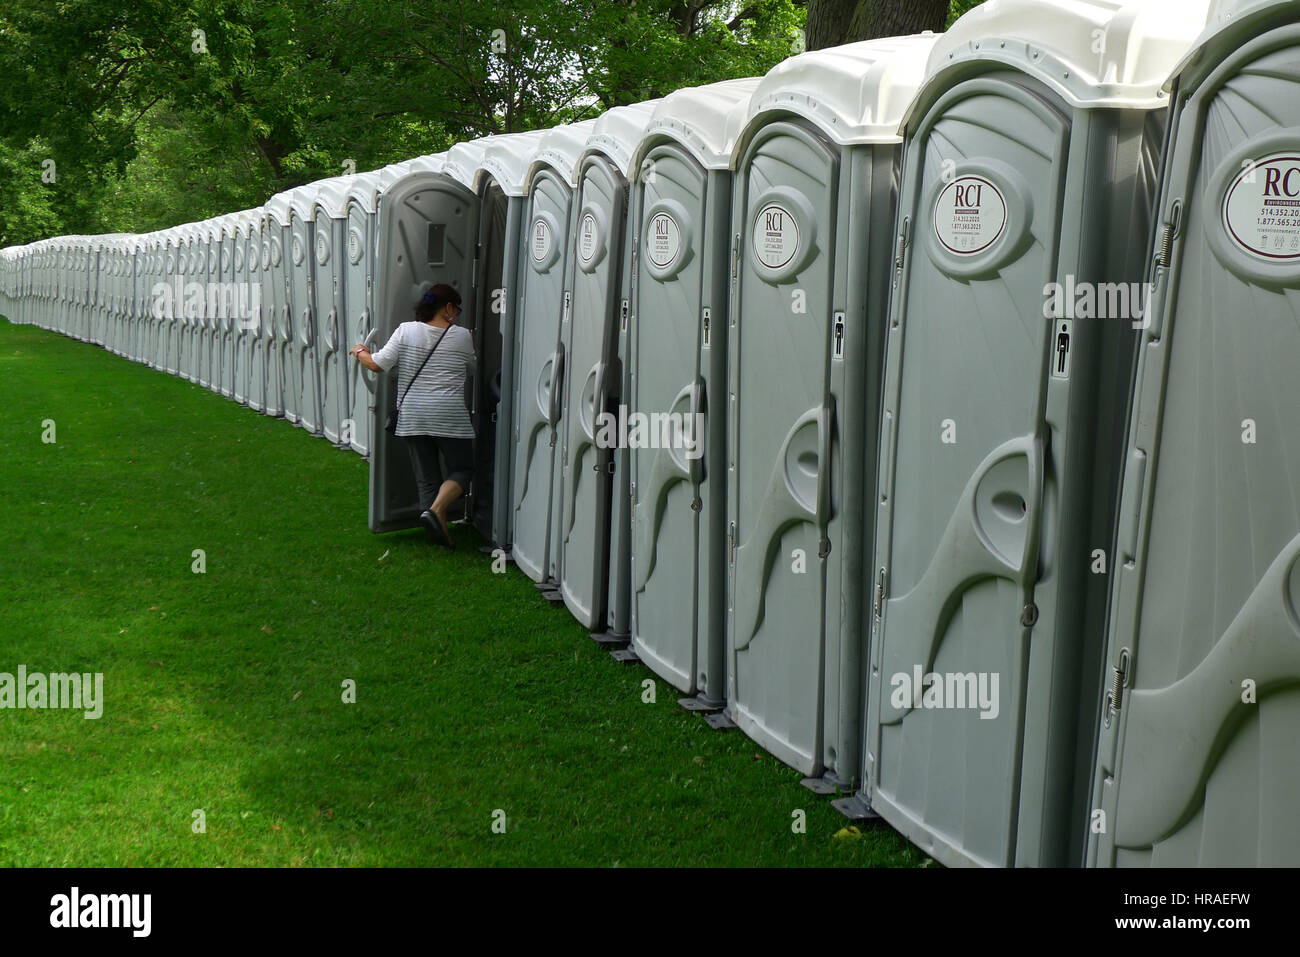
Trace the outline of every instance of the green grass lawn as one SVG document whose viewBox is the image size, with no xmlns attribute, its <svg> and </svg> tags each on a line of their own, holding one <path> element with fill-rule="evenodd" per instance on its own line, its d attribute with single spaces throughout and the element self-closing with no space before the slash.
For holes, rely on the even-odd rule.
<svg viewBox="0 0 1300 957">
<path fill-rule="evenodd" d="M 368 468 L 358 456 L 196 386 L 53 333 L 0 321 L 0 480 L 6 513 L 0 528 L 0 672 L 103 672 L 105 705 L 99 721 L 69 711 L 0 710 L 0 864 L 21 866 L 644 865 L 917 865 L 925 856 L 879 822 L 857 839 L 835 838 L 845 821 L 786 768 L 737 731 L 719 733 L 677 707 L 674 688 L 656 681 L 657 703 L 641 702 L 648 670 L 615 663 L 562 608 L 551 607 L 515 568 L 496 576 L 472 531 L 459 528 L 456 553 L 434 550 L 420 531 L 375 536 L 366 528 Z M 57 443 L 42 443 L 42 421 L 55 420 Z M 192 572 L 194 549 L 206 552 L 206 574 Z M 346 679 L 356 682 L 356 704 L 341 701 Z M 806 834 L 791 832 L 797 809 L 806 811 Z M 196 808 L 206 815 L 206 834 L 192 830 Z M 492 831 L 495 810 L 506 814 L 506 833 Z"/>
</svg>

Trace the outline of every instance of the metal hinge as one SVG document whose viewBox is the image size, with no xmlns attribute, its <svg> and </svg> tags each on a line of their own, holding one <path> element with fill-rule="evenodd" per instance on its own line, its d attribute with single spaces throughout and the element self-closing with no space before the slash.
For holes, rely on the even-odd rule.
<svg viewBox="0 0 1300 957">
<path fill-rule="evenodd" d="M 1112 669 L 1111 686 L 1107 696 L 1107 702 L 1109 711 L 1116 714 L 1122 710 L 1124 689 L 1131 665 L 1131 657 L 1128 649 L 1122 649 L 1119 655 L 1118 665 Z"/>
<path fill-rule="evenodd" d="M 638 278 L 639 260 L 638 253 L 639 237 L 633 235 L 631 254 L 631 279 L 634 284 Z"/>
<path fill-rule="evenodd" d="M 831 551 L 831 541 L 827 538 L 822 538 L 819 543 L 818 555 L 820 559 L 825 559 Z"/>
<path fill-rule="evenodd" d="M 735 233 L 732 248 L 732 279 L 735 280 L 738 276 L 738 269 L 740 254 L 741 233 Z"/>
<path fill-rule="evenodd" d="M 734 521 L 729 524 L 728 536 L 729 558 L 729 563 L 734 563 L 736 546 L 736 527 Z"/>
<path fill-rule="evenodd" d="M 886 579 L 886 570 L 882 566 L 878 571 L 876 582 L 874 609 L 874 616 L 877 620 L 881 618 L 885 599 Z"/>
<path fill-rule="evenodd" d="M 1170 218 L 1163 227 L 1155 259 L 1156 265 L 1163 268 L 1168 268 L 1172 259 L 1172 249 L 1179 223 L 1181 211 L 1181 200 L 1175 200 L 1170 210 Z"/>
<path fill-rule="evenodd" d="M 710 332 L 711 312 L 711 308 L 704 308 L 702 312 L 703 338 L 703 343 L 705 346 L 709 345 L 710 339 Z"/>
</svg>

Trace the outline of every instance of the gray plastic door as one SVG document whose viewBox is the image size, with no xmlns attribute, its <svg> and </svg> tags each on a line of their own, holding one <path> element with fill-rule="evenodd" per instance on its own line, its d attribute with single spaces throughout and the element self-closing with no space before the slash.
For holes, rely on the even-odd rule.
<svg viewBox="0 0 1300 957">
<path fill-rule="evenodd" d="M 476 375 L 469 385 L 471 394 L 467 397 L 475 432 L 475 470 L 467 507 L 471 523 L 488 541 L 493 541 L 494 501 L 498 479 L 496 466 L 498 411 L 501 394 L 502 351 L 501 322 L 505 309 L 504 272 L 507 246 L 516 247 L 518 241 L 507 232 L 509 200 L 499 186 L 492 184 L 481 191 L 476 309 L 477 320 L 472 330 L 477 363 Z"/>
<path fill-rule="evenodd" d="M 1044 502 L 1044 358 L 1052 321 L 1044 317 L 1044 289 L 1055 277 L 1070 120 L 1056 106 L 1012 79 L 982 78 L 957 86 L 932 107 L 909 143 L 900 208 L 908 238 L 905 272 L 895 293 L 888 356 L 876 564 L 889 595 L 875 628 L 868 742 L 875 742 L 871 801 L 876 810 L 942 861 L 1008 866 L 1015 861 L 1030 633 Z M 1052 629 L 1044 626 L 1039 654 L 1053 654 Z"/>
<path fill-rule="evenodd" d="M 738 725 L 772 754 L 808 775 L 823 771 L 827 581 L 838 581 L 841 551 L 831 548 L 832 490 L 838 487 L 838 452 L 834 452 L 835 407 L 829 390 L 833 341 L 831 318 L 839 209 L 840 153 L 802 123 L 782 121 L 767 124 L 747 147 L 737 171 L 733 219 L 739 238 L 739 276 L 729 328 L 730 367 L 728 533 L 734 544 L 729 570 L 728 709 Z"/>
<path fill-rule="evenodd" d="M 265 311 L 261 302 L 263 250 L 261 228 L 256 226 L 246 232 L 248 273 L 247 286 L 240 291 L 243 298 L 241 311 L 247 318 L 249 327 L 247 332 L 246 347 L 249 359 L 248 366 L 249 373 L 245 389 L 248 406 L 258 412 L 265 411 L 266 377 L 266 354 L 263 325 Z"/>
<path fill-rule="evenodd" d="M 297 392 L 297 423 L 310 432 L 319 433 L 321 429 L 317 356 L 317 341 L 314 304 L 315 288 L 312 224 L 303 219 L 295 209 L 290 213 L 290 261 L 293 308 L 294 347 L 293 384 Z"/>
<path fill-rule="evenodd" d="M 212 374 L 213 366 L 212 357 L 213 351 L 212 332 L 218 305 L 213 290 L 219 290 L 216 262 L 216 255 L 218 244 L 213 242 L 208 234 L 204 234 L 199 246 L 201 255 L 205 294 L 205 304 L 200 331 L 200 349 L 199 384 L 206 388 L 214 388 Z"/>
<path fill-rule="evenodd" d="M 601 627 L 605 619 L 609 560 L 611 471 L 615 446 L 598 440 L 602 412 L 617 413 L 608 400 L 621 392 L 617 353 L 627 197 L 627 187 L 620 173 L 604 157 L 592 156 L 582 163 L 579 186 L 570 318 L 567 324 L 566 362 L 569 372 L 563 385 L 562 500 L 560 530 L 560 587 L 565 604 L 579 622 L 592 631 Z"/>
<path fill-rule="evenodd" d="M 232 398 L 234 385 L 233 374 L 234 309 L 229 302 L 229 297 L 222 296 L 217 313 L 216 354 L 214 358 L 216 387 L 223 396 Z M 220 238 L 218 254 L 218 279 L 224 285 L 233 283 L 234 273 L 233 251 L 234 239 L 224 228 Z M 225 288 L 234 288 L 233 284 Z"/>
<path fill-rule="evenodd" d="M 461 291 L 468 322 L 472 322 L 473 301 L 469 294 L 473 276 L 473 259 L 478 217 L 476 198 L 460 184 L 442 174 L 423 174 L 405 177 L 383 196 L 378 225 L 377 279 L 375 305 L 378 334 L 375 338 L 382 348 L 400 323 L 411 320 L 414 305 L 423 283 L 447 283 Z M 383 429 L 389 412 L 398 400 L 396 370 L 377 376 L 372 427 L 369 524 L 372 531 L 380 532 L 417 526 L 419 513 L 428 503 L 420 504 L 408 453 L 401 439 L 391 436 Z"/>
<path fill-rule="evenodd" d="M 266 234 L 268 265 L 265 271 L 263 300 L 265 333 L 267 337 L 268 363 L 268 407 L 274 402 L 276 414 L 292 419 L 292 410 L 289 397 L 286 345 L 291 339 L 289 327 L 289 295 L 287 267 L 284 245 L 284 227 L 271 218 L 267 223 Z"/>
<path fill-rule="evenodd" d="M 326 439 L 339 445 L 341 440 L 343 419 L 347 418 L 350 408 L 346 394 L 348 345 L 343 342 L 346 305 L 344 285 L 346 256 L 346 219 L 332 219 L 318 209 L 314 240 L 315 262 L 315 313 L 317 332 L 322 432 Z"/>
<path fill-rule="evenodd" d="M 342 324 L 344 362 L 346 366 L 348 409 L 343 426 L 351 448 L 361 456 L 368 456 L 371 445 L 371 405 L 373 401 L 374 374 L 348 355 L 348 350 L 355 344 L 364 344 L 371 349 L 378 349 L 383 344 L 375 342 L 376 333 L 373 314 L 374 252 L 373 232 L 374 218 L 358 203 L 350 202 L 347 209 L 346 230 L 345 297 L 346 307 Z"/>
<path fill-rule="evenodd" d="M 232 342 L 232 399 L 243 404 L 247 404 L 249 353 L 247 346 L 250 323 L 250 318 L 246 308 L 241 307 L 236 295 L 232 311 L 233 319 Z M 234 288 L 238 290 L 247 288 L 249 272 L 247 262 L 248 246 L 243 225 L 236 228 L 233 240 L 233 252 L 232 256 Z"/>
<path fill-rule="evenodd" d="M 278 328 L 279 308 L 283 295 L 283 282 L 282 257 L 279 265 L 274 261 L 277 249 L 279 228 L 272 220 L 265 220 L 262 225 L 261 236 L 261 285 L 259 290 L 261 313 L 261 332 L 265 381 L 263 410 L 266 415 L 277 416 L 283 415 L 283 391 L 281 379 L 281 367 L 278 361 L 279 341 Z"/>
<path fill-rule="evenodd" d="M 516 346 L 515 449 L 512 557 L 530 579 L 539 582 L 550 577 L 553 476 L 565 365 L 564 351 L 558 335 L 565 304 L 566 251 L 569 246 L 570 187 L 550 169 L 539 172 L 531 185 L 529 213 L 525 223 L 516 316 Z"/>
<path fill-rule="evenodd" d="M 730 243 L 725 227 L 716 235 L 708 234 L 709 203 L 726 208 L 730 195 L 708 196 L 709 174 L 676 144 L 660 144 L 648 153 L 645 166 L 654 173 L 638 178 L 637 266 L 628 333 L 629 392 L 626 403 L 629 413 L 678 415 L 693 426 L 695 413 L 707 414 L 700 356 L 704 338 L 705 267 L 728 271 Z M 684 445 L 629 450 L 633 494 L 631 522 L 631 639 L 635 652 L 655 673 L 689 695 L 701 688 L 696 676 L 708 668 L 699 646 L 708 622 L 700 619 L 700 582 L 705 464 L 702 447 Z M 710 315 L 709 348 L 722 348 L 726 336 L 724 302 Z M 716 396 L 716 414 L 726 417 L 722 394 Z M 710 256 L 709 241 L 722 246 Z"/>
<path fill-rule="evenodd" d="M 1150 326 L 1143 332 L 1121 505 L 1102 716 L 1089 831 L 1089 863 L 1104 866 L 1295 866 L 1300 863 L 1300 831 L 1294 824 L 1300 789 L 1295 736 L 1300 723 L 1300 514 L 1296 493 L 1300 443 L 1295 367 L 1300 347 L 1300 25 L 1290 25 L 1256 37 L 1229 36 L 1181 81 L 1159 206 Z"/>
</svg>

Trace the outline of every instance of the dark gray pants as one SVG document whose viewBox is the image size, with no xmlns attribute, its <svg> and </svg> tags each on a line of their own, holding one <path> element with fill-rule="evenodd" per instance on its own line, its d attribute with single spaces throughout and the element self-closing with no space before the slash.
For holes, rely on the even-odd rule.
<svg viewBox="0 0 1300 957">
<path fill-rule="evenodd" d="M 410 456 L 422 508 L 427 508 L 432 505 L 444 480 L 454 481 L 466 492 L 472 476 L 474 464 L 472 439 L 424 435 L 403 436 Z"/>
</svg>

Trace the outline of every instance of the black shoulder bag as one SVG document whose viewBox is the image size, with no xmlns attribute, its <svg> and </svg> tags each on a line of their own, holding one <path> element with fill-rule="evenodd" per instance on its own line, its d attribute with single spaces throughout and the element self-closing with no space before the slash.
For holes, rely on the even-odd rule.
<svg viewBox="0 0 1300 957">
<path fill-rule="evenodd" d="M 397 404 L 396 408 L 389 413 L 385 426 L 385 431 L 390 435 L 396 435 L 399 414 L 401 406 L 414 383 L 431 357 L 433 353 L 445 338 L 451 327 L 449 325 L 430 350 L 412 377 Z"/>
</svg>

